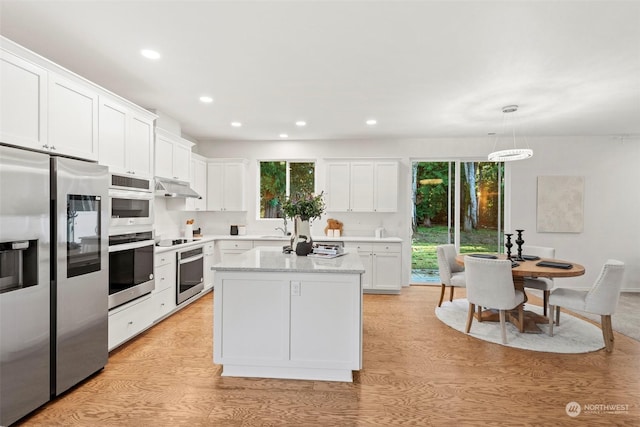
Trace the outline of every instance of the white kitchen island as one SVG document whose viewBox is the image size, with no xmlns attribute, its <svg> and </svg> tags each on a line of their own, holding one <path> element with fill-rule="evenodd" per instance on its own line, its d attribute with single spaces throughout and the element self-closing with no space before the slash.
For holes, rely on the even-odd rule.
<svg viewBox="0 0 640 427">
<path fill-rule="evenodd" d="M 338 381 L 352 382 L 352 370 L 360 370 L 362 366 L 362 295 L 361 274 L 365 271 L 358 253 L 351 253 L 332 259 L 320 259 L 283 253 L 279 247 L 257 247 L 241 255 L 214 265 L 214 363 L 223 365 L 222 376 L 277 378 Z"/>
</svg>

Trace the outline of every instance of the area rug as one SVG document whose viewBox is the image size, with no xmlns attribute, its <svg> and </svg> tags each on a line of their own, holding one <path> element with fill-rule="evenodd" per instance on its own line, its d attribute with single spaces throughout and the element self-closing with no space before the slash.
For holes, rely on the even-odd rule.
<svg viewBox="0 0 640 427">
<path fill-rule="evenodd" d="M 474 318 L 469 335 L 482 340 L 511 347 L 541 352 L 564 353 L 583 353 L 595 351 L 604 348 L 604 343 L 601 329 L 593 324 L 562 312 L 559 326 L 554 326 L 554 337 L 548 335 L 548 325 L 539 325 L 543 332 L 539 334 L 525 333 L 521 334 L 513 324 L 507 322 L 506 326 L 507 332 L 507 344 L 502 343 L 500 326 L 499 322 L 478 322 Z M 443 302 L 442 306 L 435 309 L 436 316 L 445 324 L 463 333 L 465 329 L 469 302 L 465 299 L 457 299 L 452 302 Z M 542 307 L 526 304 L 526 310 L 542 314 Z"/>
</svg>

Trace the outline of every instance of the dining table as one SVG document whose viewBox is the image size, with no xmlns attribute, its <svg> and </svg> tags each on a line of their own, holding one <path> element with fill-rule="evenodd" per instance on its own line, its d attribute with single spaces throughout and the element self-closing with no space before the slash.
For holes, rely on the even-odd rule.
<svg viewBox="0 0 640 427">
<path fill-rule="evenodd" d="M 585 274 L 585 267 L 575 262 L 558 259 L 543 258 L 523 255 L 524 259 L 518 260 L 512 254 L 512 273 L 515 289 L 523 292 L 525 296 L 525 305 L 528 300 L 524 287 L 525 278 L 535 278 L 539 277 L 550 278 L 575 277 Z M 538 313 L 528 310 L 524 310 L 524 324 L 521 329 L 517 310 L 507 311 L 507 320 L 526 333 L 544 333 L 536 324 L 549 324 L 549 318 Z M 474 316 L 479 322 L 486 321 L 499 321 L 499 311 L 490 309 L 484 310 L 480 306 Z M 456 263 L 463 266 L 465 256 L 473 256 L 497 259 L 507 259 L 507 254 L 477 253 L 461 253 L 456 256 Z"/>
</svg>

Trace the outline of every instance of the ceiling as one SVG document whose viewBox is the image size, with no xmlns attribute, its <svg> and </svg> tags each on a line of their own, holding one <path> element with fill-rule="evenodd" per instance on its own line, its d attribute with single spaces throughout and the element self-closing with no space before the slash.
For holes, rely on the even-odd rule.
<svg viewBox="0 0 640 427">
<path fill-rule="evenodd" d="M 521 132 L 534 136 L 640 135 L 640 1 L 466 1 L 94 1 L 0 1 L 0 34 L 144 107 L 161 111 L 181 123 L 183 133 L 198 140 L 277 140 L 283 132 L 290 140 L 473 137 L 502 132 L 503 106 L 517 103 Z M 163 57 L 153 62 L 139 55 L 142 48 L 156 49 Z M 206 105 L 198 100 L 201 95 L 210 95 L 215 101 Z M 372 127 L 364 123 L 371 117 L 379 122 Z M 304 128 L 294 125 L 299 119 L 308 122 Z M 231 127 L 232 120 L 242 122 L 242 128 Z"/>
</svg>

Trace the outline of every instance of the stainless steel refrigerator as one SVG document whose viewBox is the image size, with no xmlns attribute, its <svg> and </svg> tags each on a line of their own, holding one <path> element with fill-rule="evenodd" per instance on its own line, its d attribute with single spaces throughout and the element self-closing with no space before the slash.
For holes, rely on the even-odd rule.
<svg viewBox="0 0 640 427">
<path fill-rule="evenodd" d="M 104 367 L 108 358 L 108 169 L 94 163 L 42 154 L 5 146 L 0 146 L 0 296 L 0 425 L 10 424 Z"/>
</svg>

